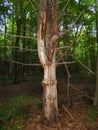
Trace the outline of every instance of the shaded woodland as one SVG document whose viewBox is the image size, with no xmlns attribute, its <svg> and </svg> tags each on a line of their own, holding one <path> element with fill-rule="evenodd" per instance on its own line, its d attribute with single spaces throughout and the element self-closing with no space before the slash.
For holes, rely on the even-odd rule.
<svg viewBox="0 0 98 130">
<path fill-rule="evenodd" d="M 45 0 L 0 0 L 0 130 L 73 130 L 98 130 L 98 0 Z"/>
</svg>

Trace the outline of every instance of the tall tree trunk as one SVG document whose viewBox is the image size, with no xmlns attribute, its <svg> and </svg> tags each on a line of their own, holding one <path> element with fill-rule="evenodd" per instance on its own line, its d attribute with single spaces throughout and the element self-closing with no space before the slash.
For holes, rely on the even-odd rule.
<svg viewBox="0 0 98 130">
<path fill-rule="evenodd" d="M 55 124 L 57 121 L 58 110 L 57 101 L 57 89 L 56 74 L 56 70 L 55 59 L 55 55 L 54 53 L 52 64 L 48 65 L 45 65 L 44 68 L 44 78 L 42 83 L 43 87 L 43 99 L 44 115 L 44 123 L 47 125 L 51 125 L 51 126 L 55 125 Z"/>
<path fill-rule="evenodd" d="M 44 1 L 45 0 L 40 0 L 40 13 L 38 23 L 37 44 L 38 42 L 38 52 L 40 61 L 44 70 L 44 78 L 42 82 L 43 90 L 43 110 L 44 114 L 43 119 L 44 124 L 51 126 L 54 126 L 56 124 L 57 120 L 58 113 L 57 96 L 57 88 L 56 73 L 56 69 L 55 52 L 55 43 L 58 37 L 57 35 L 58 31 L 58 24 L 57 13 L 58 5 L 57 0 L 54 0 L 54 4 L 53 2 L 54 7 L 52 9 L 52 2 L 48 0 Z"/>
<path fill-rule="evenodd" d="M 96 31 L 97 45 L 97 58 L 96 71 L 96 85 L 95 94 L 94 105 L 98 105 L 98 0 L 95 0 L 96 8 Z"/>
<path fill-rule="evenodd" d="M 24 10 L 23 13 L 24 11 L 23 16 L 23 36 L 26 36 L 26 12 Z M 26 53 L 25 52 L 26 40 L 27 39 L 23 38 L 23 46 L 21 47 L 23 47 L 22 51 L 23 49 L 22 58 L 22 62 L 25 63 L 25 59 Z M 25 67 L 26 66 L 22 65 L 22 81 L 24 79 Z"/>
<path fill-rule="evenodd" d="M 13 60 L 16 62 L 18 61 L 18 56 L 19 42 L 19 37 L 16 37 L 15 47 L 13 51 Z M 14 83 L 18 83 L 19 82 L 18 75 L 18 64 L 16 63 L 13 63 L 13 79 Z M 17 29 L 16 35 L 20 35 L 21 23 L 21 19 L 19 19 L 21 18 L 17 19 L 16 23 Z"/>
<path fill-rule="evenodd" d="M 25 53 L 26 55 L 25 50 L 25 38 L 23 38 L 23 49 L 22 62 L 25 63 Z M 22 69 L 22 81 L 24 79 L 25 67 L 23 64 Z M 25 33 L 26 29 L 25 24 L 23 26 L 23 36 L 26 36 L 26 31 Z"/>
<path fill-rule="evenodd" d="M 13 78 L 13 64 L 14 63 L 10 62 L 10 74 L 12 80 Z M 12 36 L 14 34 L 14 18 L 12 14 Z M 13 60 L 13 54 L 14 48 L 13 50 L 14 42 L 14 38 L 12 37 L 12 48 L 11 52 L 12 58 Z"/>
<path fill-rule="evenodd" d="M 13 59 L 15 62 L 13 64 L 13 79 L 14 83 L 18 83 L 19 81 L 19 75 L 17 74 L 19 74 L 18 70 L 19 72 L 18 65 L 16 62 L 18 62 L 18 57 L 19 43 L 20 38 L 18 36 L 20 35 L 21 31 L 22 18 L 21 14 L 23 13 L 21 13 L 22 9 L 21 1 L 17 0 L 16 5 L 17 5 L 16 8 L 16 13 L 17 11 L 16 16 L 16 37 L 15 46 L 13 50 Z"/>
</svg>

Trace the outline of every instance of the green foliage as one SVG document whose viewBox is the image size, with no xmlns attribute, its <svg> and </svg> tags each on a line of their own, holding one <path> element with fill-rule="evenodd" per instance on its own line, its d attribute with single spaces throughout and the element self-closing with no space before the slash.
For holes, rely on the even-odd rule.
<svg viewBox="0 0 98 130">
<path fill-rule="evenodd" d="M 91 122 L 96 121 L 96 120 L 98 117 L 98 108 L 97 107 L 93 107 L 89 109 L 88 112 L 87 117 L 87 121 Z"/>
<path fill-rule="evenodd" d="M 62 47 L 66 45 L 68 46 L 71 45 L 75 40 L 75 42 L 71 49 L 68 49 L 67 53 L 75 54 L 76 58 L 77 58 L 91 69 L 91 64 L 96 64 L 95 61 L 97 53 L 97 49 L 96 36 L 94 32 L 95 30 L 96 32 L 96 16 L 95 12 L 96 8 L 96 5 L 94 0 L 73 0 L 69 1 L 68 5 L 66 6 L 67 0 L 63 1 L 59 0 L 59 11 L 60 17 L 59 24 L 64 31 L 69 30 L 64 36 L 59 39 L 59 46 Z M 12 37 L 11 34 L 15 35 L 17 30 L 16 22 L 20 17 L 21 25 L 20 35 L 23 36 L 24 26 L 25 24 L 25 33 L 26 37 L 32 37 L 29 39 L 30 38 L 25 38 L 25 44 L 24 48 L 26 48 L 30 49 L 30 51 L 25 51 L 25 49 L 23 53 L 23 46 L 24 42 L 23 41 L 23 37 L 19 38 L 19 44 L 18 57 L 17 62 L 32 63 L 38 63 L 39 61 L 37 51 L 32 51 L 33 49 L 37 49 L 37 43 L 36 38 L 38 14 L 39 6 L 39 0 L 35 2 L 31 0 L 32 4 L 28 1 L 18 0 L 1 0 L 0 3 L 1 6 L 0 11 L 0 22 L 2 26 L 0 26 L 0 31 L 3 32 L 5 31 L 5 25 L 6 23 L 7 29 L 7 35 L 5 39 L 6 43 L 6 54 L 7 60 L 11 60 L 13 56 L 13 51 L 12 46 L 14 46 L 16 41 L 16 37 Z M 0 58 L 3 59 L 4 57 L 4 47 L 3 49 L 4 43 L 4 34 L 0 34 Z M 77 39 L 76 37 L 80 32 L 80 27 L 83 26 L 81 33 Z M 77 18 L 78 19 L 75 25 L 72 29 L 68 29 L 74 24 Z M 84 13 L 80 15 L 79 19 L 78 17 L 81 12 L 81 11 L 85 9 Z M 73 59 L 71 58 L 67 58 L 65 59 L 69 61 Z M 94 53 L 92 56 L 91 53 L 92 49 Z M 60 57 L 57 53 L 57 60 Z M 62 49 L 62 52 L 66 50 L 64 49 L 66 48 Z M 93 61 L 91 57 L 94 57 L 94 61 Z M 6 15 L 5 19 L 4 17 L 5 13 Z M 25 55 L 24 58 L 23 60 L 23 55 Z M 65 6 L 66 8 L 64 11 Z"/>
</svg>

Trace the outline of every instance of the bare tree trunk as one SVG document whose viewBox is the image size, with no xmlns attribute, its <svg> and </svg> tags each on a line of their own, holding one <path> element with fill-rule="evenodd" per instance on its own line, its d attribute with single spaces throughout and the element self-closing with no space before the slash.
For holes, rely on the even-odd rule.
<svg viewBox="0 0 98 130">
<path fill-rule="evenodd" d="M 58 115 L 57 95 L 57 89 L 56 72 L 55 55 L 55 43 L 58 36 L 57 35 L 58 31 L 57 22 L 58 24 L 57 13 L 57 0 L 54 0 L 54 12 L 51 11 L 53 11 L 52 6 L 52 2 L 48 1 L 50 0 L 43 1 L 45 0 L 40 0 L 40 13 L 38 23 L 37 44 L 38 42 L 38 52 L 40 61 L 44 70 L 44 78 L 42 82 L 43 90 L 43 110 L 44 114 L 43 119 L 44 124 L 50 126 L 54 126 L 56 124 Z M 54 23 L 53 21 L 53 17 L 53 12 L 54 14 Z"/>
<path fill-rule="evenodd" d="M 14 63 L 10 62 L 10 76 L 12 80 L 13 78 L 13 64 Z M 14 18 L 12 14 L 12 36 L 14 34 Z M 13 52 L 14 48 L 13 50 L 14 42 L 14 38 L 12 37 L 12 48 L 11 52 L 12 58 L 13 60 Z"/>
<path fill-rule="evenodd" d="M 56 71 L 55 58 L 55 54 L 54 56 L 53 63 L 49 65 L 45 65 L 44 68 L 44 78 L 42 83 L 43 87 L 43 99 L 44 115 L 44 122 L 47 126 L 48 125 L 54 126 L 57 121 L 58 110 L 57 101 L 57 86 L 56 75 Z"/>
<path fill-rule="evenodd" d="M 23 36 L 26 36 L 26 21 L 25 23 L 26 19 L 26 13 L 24 9 L 23 14 L 23 20 L 22 18 L 23 24 Z M 26 39 L 24 37 L 22 42 L 23 42 L 22 48 L 23 47 L 23 48 L 22 51 L 23 49 L 22 58 L 22 62 L 25 63 L 26 53 L 25 53 Z M 24 64 L 23 66 L 22 64 L 22 72 L 21 77 L 22 75 L 22 82 L 24 80 L 25 68 Z"/>
<path fill-rule="evenodd" d="M 21 28 L 22 22 L 21 11 L 22 7 L 21 6 L 21 1 L 17 0 L 16 7 L 17 12 L 16 15 L 16 35 L 20 36 L 19 35 L 21 34 Z M 17 63 L 14 63 L 13 64 L 13 81 L 15 84 L 19 83 L 19 67 Z M 19 37 L 16 37 L 16 40 L 14 46 L 15 44 L 15 48 L 13 48 L 13 60 L 16 62 L 18 61 L 18 54 L 19 46 L 20 38 Z"/>
<path fill-rule="evenodd" d="M 13 81 L 15 84 L 19 82 L 18 75 L 18 64 L 17 63 L 13 63 Z M 19 37 L 16 37 L 15 48 L 13 50 L 13 60 L 17 62 L 18 60 L 18 56 L 19 42 Z M 16 23 L 17 29 L 16 35 L 20 35 L 21 23 L 21 19 L 17 19 Z"/>
</svg>

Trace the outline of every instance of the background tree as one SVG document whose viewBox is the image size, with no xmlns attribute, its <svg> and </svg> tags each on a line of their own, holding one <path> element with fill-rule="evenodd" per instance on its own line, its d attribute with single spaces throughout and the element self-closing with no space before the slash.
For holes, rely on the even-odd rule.
<svg viewBox="0 0 98 130">
<path fill-rule="evenodd" d="M 16 6 L 17 4 L 16 8 L 17 12 L 16 19 L 16 34 L 18 37 L 21 33 L 21 31 L 22 19 L 20 11 L 21 13 L 21 5 L 22 7 L 21 1 L 17 1 L 16 4 L 17 2 Z M 19 43 L 19 39 L 21 38 L 17 37 L 16 36 L 15 47 L 13 51 L 13 60 L 17 62 L 18 61 L 18 57 Z M 14 83 L 15 83 L 19 82 L 18 75 L 18 70 L 19 72 L 18 68 L 18 64 L 16 63 L 14 63 L 13 66 L 13 79 Z"/>
</svg>

